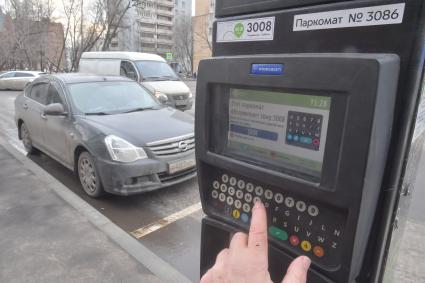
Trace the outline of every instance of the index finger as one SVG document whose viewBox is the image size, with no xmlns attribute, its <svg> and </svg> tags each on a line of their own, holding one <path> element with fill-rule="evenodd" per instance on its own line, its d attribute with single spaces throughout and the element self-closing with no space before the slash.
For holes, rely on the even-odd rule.
<svg viewBox="0 0 425 283">
<path fill-rule="evenodd" d="M 268 252 L 267 229 L 267 219 L 266 210 L 263 204 L 259 201 L 260 202 L 256 202 L 252 211 L 252 217 L 250 229 L 248 239 L 248 248 L 252 248 L 257 250 L 260 256 L 264 256 L 267 260 Z"/>
</svg>

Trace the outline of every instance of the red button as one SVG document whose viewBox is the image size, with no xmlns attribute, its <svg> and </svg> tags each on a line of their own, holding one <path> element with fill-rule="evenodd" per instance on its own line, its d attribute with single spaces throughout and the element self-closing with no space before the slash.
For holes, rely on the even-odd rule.
<svg viewBox="0 0 425 283">
<path fill-rule="evenodd" d="M 313 142 L 313 144 L 317 146 L 318 144 L 319 146 L 319 142 L 320 143 L 318 139 L 314 139 Z"/>
<path fill-rule="evenodd" d="M 298 246 L 300 242 L 299 238 L 296 236 L 291 236 L 289 239 L 291 245 L 294 246 Z"/>
<path fill-rule="evenodd" d="M 320 258 L 324 256 L 325 253 L 323 248 L 319 246 L 315 246 L 313 249 L 313 251 L 314 255 Z"/>
</svg>

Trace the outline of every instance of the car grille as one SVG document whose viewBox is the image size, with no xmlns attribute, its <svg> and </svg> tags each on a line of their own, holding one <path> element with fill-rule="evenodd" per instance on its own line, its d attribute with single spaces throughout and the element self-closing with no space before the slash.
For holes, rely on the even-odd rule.
<svg viewBox="0 0 425 283">
<path fill-rule="evenodd" d="M 164 140 L 148 143 L 147 146 L 156 156 L 167 157 L 179 154 L 193 150 L 195 146 L 195 141 L 194 134 L 187 135 Z"/>
<path fill-rule="evenodd" d="M 181 94 L 177 95 L 172 95 L 173 100 L 186 100 L 188 98 L 188 94 Z"/>
<path fill-rule="evenodd" d="M 164 183 L 169 182 L 176 181 L 179 179 L 183 178 L 196 172 L 197 171 L 196 167 L 194 168 L 193 168 L 183 171 L 173 174 L 169 174 L 165 172 L 163 173 L 158 174 L 158 176 L 161 182 Z"/>
</svg>

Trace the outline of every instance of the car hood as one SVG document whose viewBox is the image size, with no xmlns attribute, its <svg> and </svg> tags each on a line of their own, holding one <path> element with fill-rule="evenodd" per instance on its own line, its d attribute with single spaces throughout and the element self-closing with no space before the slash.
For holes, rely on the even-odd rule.
<svg viewBox="0 0 425 283">
<path fill-rule="evenodd" d="M 161 140 L 180 136 L 190 134 L 194 132 L 194 121 L 193 117 L 180 111 L 167 107 L 156 110 L 148 110 L 124 114 L 97 116 L 78 116 L 77 123 L 85 123 L 93 127 L 92 131 L 95 132 L 101 131 L 104 135 L 116 135 L 128 141 L 136 146 L 144 146 L 148 143 Z"/>
<path fill-rule="evenodd" d="M 176 94 L 185 94 L 189 93 L 190 89 L 188 88 L 186 84 L 181 81 L 153 81 L 151 82 L 142 82 L 142 85 L 149 89 L 151 92 L 159 91 L 165 94 L 171 95 Z"/>
</svg>

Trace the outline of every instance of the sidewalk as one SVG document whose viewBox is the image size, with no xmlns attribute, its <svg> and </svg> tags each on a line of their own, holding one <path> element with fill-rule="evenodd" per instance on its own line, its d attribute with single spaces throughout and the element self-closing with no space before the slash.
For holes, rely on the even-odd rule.
<svg viewBox="0 0 425 283">
<path fill-rule="evenodd" d="M 0 203 L 0 282 L 141 282 L 145 283 L 160 282 L 187 282 L 185 278 L 141 244 L 65 188 L 24 156 L 20 157 L 14 150 L 0 143 Z"/>
</svg>

